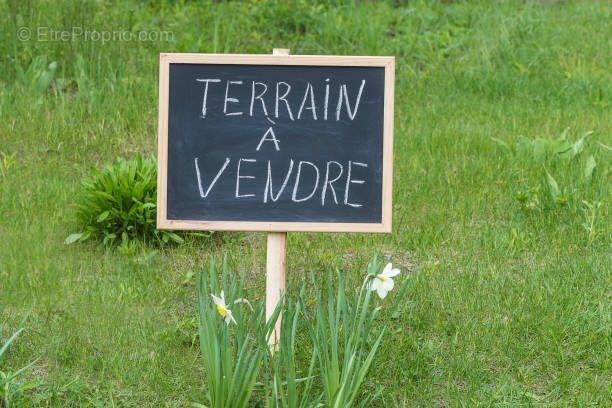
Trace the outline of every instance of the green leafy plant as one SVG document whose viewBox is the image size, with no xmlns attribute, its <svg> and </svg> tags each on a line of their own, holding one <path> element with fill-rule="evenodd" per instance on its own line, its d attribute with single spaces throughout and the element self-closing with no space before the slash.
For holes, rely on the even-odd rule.
<svg viewBox="0 0 612 408">
<path fill-rule="evenodd" d="M 575 142 L 570 142 L 567 137 L 568 129 L 566 129 L 558 139 L 549 139 L 539 138 L 531 139 L 521 136 L 516 145 L 516 153 L 523 158 L 529 158 L 539 163 L 547 161 L 563 160 L 568 161 L 577 157 L 584 149 L 586 140 L 593 132 L 590 131 L 585 133 Z"/>
<path fill-rule="evenodd" d="M 311 311 L 306 305 L 303 287 L 298 295 L 286 294 L 270 319 L 265 321 L 264 302 L 249 303 L 245 298 L 243 278 L 233 280 L 226 260 L 219 271 L 213 259 L 198 276 L 199 341 L 206 375 L 208 407 L 246 407 L 255 391 L 262 391 L 265 406 L 280 408 L 302 408 L 324 406 L 337 407 L 365 406 L 377 397 L 375 393 L 357 402 L 362 386 L 383 338 L 385 327 L 380 328 L 374 323 L 382 306 L 373 306 L 372 293 L 384 298 L 394 285 L 392 277 L 400 273 L 388 264 L 382 272 L 375 258 L 368 266 L 368 273 L 358 292 L 347 292 L 342 274 L 329 275 L 324 293 L 320 290 L 314 277 L 313 282 L 317 289 L 314 307 Z M 269 347 L 268 342 L 280 313 L 282 313 L 281 334 L 276 345 Z M 296 357 L 299 351 L 310 351 L 310 359 Z M 397 305 L 405 292 L 404 285 L 395 299 Z"/>
<path fill-rule="evenodd" d="M 296 359 L 298 334 L 298 329 L 304 313 L 303 294 L 303 289 L 298 298 L 286 297 L 283 302 L 282 309 L 281 334 L 276 347 L 270 348 L 269 359 L 271 370 L 271 374 L 267 381 L 267 406 L 278 408 L 305 408 L 317 406 L 321 399 L 321 395 L 316 394 L 313 388 L 316 364 L 316 352 L 312 346 L 310 363 L 306 372 L 302 372 Z"/>
<path fill-rule="evenodd" d="M 58 66 L 57 61 L 52 61 L 51 63 L 47 63 L 47 58 L 44 56 L 38 56 L 33 58 L 28 68 L 24 70 L 20 65 L 16 65 L 16 82 L 27 94 L 31 94 L 39 97 L 43 95 L 51 85 L 55 77 Z"/>
<path fill-rule="evenodd" d="M 493 142 L 502 147 L 504 151 L 512 155 L 515 169 L 513 174 L 520 175 L 520 187 L 515 190 L 515 198 L 524 212 L 532 212 L 567 208 L 575 212 L 578 208 L 580 200 L 589 194 L 597 164 L 593 155 L 589 155 L 583 159 L 588 139 L 593 132 L 586 132 L 573 142 L 568 139 L 569 129 L 566 129 L 558 139 L 535 138 L 531 139 L 521 136 L 514 146 L 496 138 L 492 138 Z M 530 185 L 525 183 L 531 176 L 536 179 L 540 179 L 539 185 Z"/>
<path fill-rule="evenodd" d="M 538 185 L 537 187 L 526 188 L 522 188 L 518 190 L 515 194 L 516 199 L 520 205 L 522 210 L 526 212 L 538 211 L 541 210 L 541 205 L 539 197 L 539 193 L 540 189 Z"/>
<path fill-rule="evenodd" d="M 211 259 L 207 268 L 198 275 L 197 289 L 198 293 L 199 329 L 200 346 L 207 380 L 208 408 L 246 407 L 256 386 L 256 381 L 267 351 L 266 340 L 272 330 L 275 319 L 265 322 L 265 309 L 262 301 L 253 305 L 244 298 L 243 279 L 234 279 L 230 282 L 230 273 L 227 261 L 222 264 L 222 280 L 218 281 L 217 274 L 218 270 L 215 261 Z"/>
<path fill-rule="evenodd" d="M 319 373 L 323 387 L 323 394 L 326 406 L 337 408 L 349 407 L 355 404 L 360 390 L 380 345 L 386 329 L 385 327 L 378 329 L 374 323 L 381 309 L 371 305 L 373 291 L 369 287 L 373 281 L 381 276 L 379 265 L 375 257 L 368 265 L 368 274 L 364 280 L 356 298 L 347 295 L 344 278 L 341 273 L 337 273 L 337 285 L 333 285 L 333 278 L 330 273 L 325 294 L 317 293 L 314 315 L 307 320 L 318 363 Z M 359 402 L 359 406 L 367 406 L 378 394 L 372 394 Z"/>
<path fill-rule="evenodd" d="M 13 333 L 12 335 L 0 348 L 0 397 L 2 402 L 1 406 L 8 408 L 13 400 L 27 391 L 35 388 L 41 385 L 37 382 L 31 381 L 21 381 L 20 378 L 24 373 L 32 367 L 35 362 L 32 362 L 25 366 L 15 371 L 6 370 L 2 364 L 5 355 L 10 346 L 24 329 L 22 328 Z M 2 328 L 0 325 L 0 332 Z"/>
<path fill-rule="evenodd" d="M 156 229 L 156 160 L 152 157 L 145 158 L 138 156 L 131 160 L 120 159 L 114 164 L 105 166 L 102 170 L 96 170 L 83 184 L 83 192 L 77 204 L 77 219 L 82 228 L 80 232 L 69 235 L 66 239 L 67 244 L 85 241 L 92 238 L 101 239 L 106 246 L 121 242 L 127 247 L 130 241 L 139 240 L 149 243 L 165 244 L 171 242 L 182 243 L 184 239 L 175 233 L 168 231 L 161 231 Z"/>
<path fill-rule="evenodd" d="M 558 183 L 551 174 L 547 171 L 545 171 L 546 175 L 546 183 L 550 201 L 552 204 L 552 206 L 566 206 L 569 200 L 571 193 L 567 191 L 567 189 L 559 187 Z"/>
</svg>

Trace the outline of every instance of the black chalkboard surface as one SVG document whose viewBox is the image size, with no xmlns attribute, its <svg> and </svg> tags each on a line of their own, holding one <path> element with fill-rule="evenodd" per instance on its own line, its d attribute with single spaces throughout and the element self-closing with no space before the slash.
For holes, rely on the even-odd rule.
<svg viewBox="0 0 612 408">
<path fill-rule="evenodd" d="M 246 221 L 248 229 L 267 230 L 266 226 L 283 223 L 318 224 L 361 224 L 383 226 L 384 169 L 386 101 L 386 66 L 310 65 L 283 65 L 273 58 L 269 64 L 172 62 L 167 64 L 167 77 L 161 83 L 167 86 L 167 103 L 163 138 L 164 148 L 159 150 L 165 165 L 161 167 L 165 200 L 163 220 L 179 228 L 181 222 L 204 222 L 201 229 L 220 229 L 224 226 Z"/>
</svg>

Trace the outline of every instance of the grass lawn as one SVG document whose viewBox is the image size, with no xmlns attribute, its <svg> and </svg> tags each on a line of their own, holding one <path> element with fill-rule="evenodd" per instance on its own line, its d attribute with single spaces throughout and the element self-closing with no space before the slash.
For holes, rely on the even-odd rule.
<svg viewBox="0 0 612 408">
<path fill-rule="evenodd" d="M 95 243 L 64 245 L 64 238 L 78 229 L 73 208 L 82 180 L 93 169 L 118 158 L 156 152 L 158 53 L 165 52 L 268 53 L 275 47 L 287 47 L 295 54 L 396 55 L 393 233 L 389 235 L 291 233 L 288 244 L 288 276 L 291 286 L 310 281 L 308 276 L 339 268 L 353 287 L 363 278 L 368 260 L 377 252 L 401 268 L 410 285 L 398 315 L 385 314 L 382 322 L 390 327 L 364 387 L 365 393 L 384 387 L 379 406 L 611 405 L 611 283 L 610 160 L 612 141 L 610 50 L 612 5 L 606 1 L 462 2 L 358 2 L 342 5 L 263 1 L 199 4 L 195 2 L 94 2 L 0 1 L 0 246 L 0 338 L 5 339 L 22 325 L 26 328 L 0 363 L 0 371 L 16 369 L 37 360 L 26 378 L 43 383 L 15 400 L 16 406 L 182 406 L 206 400 L 202 368 L 196 336 L 195 272 L 207 257 L 230 255 L 239 270 L 248 272 L 251 298 L 264 297 L 265 234 L 227 232 L 212 240 L 190 238 L 184 245 L 164 248 L 155 254 L 145 247 L 131 252 L 108 249 Z M 582 151 L 570 160 L 553 154 L 542 160 L 547 143 L 564 135 L 572 144 L 588 132 Z M 95 30 L 145 32 L 141 39 L 101 41 Z M 57 38 L 59 29 L 75 34 L 71 39 Z"/>
</svg>

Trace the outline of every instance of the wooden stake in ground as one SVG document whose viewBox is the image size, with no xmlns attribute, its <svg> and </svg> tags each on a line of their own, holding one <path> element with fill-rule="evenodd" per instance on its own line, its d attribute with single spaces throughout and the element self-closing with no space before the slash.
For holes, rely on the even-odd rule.
<svg viewBox="0 0 612 408">
<path fill-rule="evenodd" d="M 287 232 L 272 232 L 267 234 L 267 251 L 266 274 L 266 320 L 268 320 L 274 312 L 285 290 L 286 274 L 286 250 Z M 282 315 L 279 315 L 275 325 L 274 331 L 268 340 L 270 347 L 276 348 L 280 336 Z M 289 55 L 290 49 L 273 49 L 273 55 Z"/>
<path fill-rule="evenodd" d="M 274 232 L 267 235 L 267 253 L 266 276 L 266 319 L 269 319 L 280 301 L 285 290 L 286 268 L 286 246 L 287 232 Z M 279 315 L 275 325 L 274 331 L 269 339 L 269 345 L 275 348 L 280 337 L 282 315 Z"/>
</svg>

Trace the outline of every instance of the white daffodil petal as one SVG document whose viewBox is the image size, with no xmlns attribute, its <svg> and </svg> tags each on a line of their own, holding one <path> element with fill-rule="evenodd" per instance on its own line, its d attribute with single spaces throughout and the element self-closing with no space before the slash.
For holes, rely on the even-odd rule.
<svg viewBox="0 0 612 408">
<path fill-rule="evenodd" d="M 390 263 L 388 263 L 384 268 L 381 274 L 385 276 L 388 276 L 388 274 L 392 269 L 392 264 Z"/>
<path fill-rule="evenodd" d="M 226 315 L 224 319 L 227 325 L 228 325 L 231 323 L 237 324 L 237 323 L 233 316 L 232 312 L 228 309 L 226 313 Z"/>
<path fill-rule="evenodd" d="M 369 285 L 369 290 L 373 291 L 378 289 L 380 286 L 381 281 L 377 278 L 372 278 Z"/>
<path fill-rule="evenodd" d="M 397 276 L 400 272 L 401 271 L 397 268 L 393 268 L 391 269 L 385 273 L 385 276 L 390 277 L 390 278 L 393 277 Z"/>
<path fill-rule="evenodd" d="M 387 290 L 385 289 L 383 285 L 380 285 L 377 289 L 377 293 L 380 298 L 383 299 L 385 298 L 387 294 Z"/>
<path fill-rule="evenodd" d="M 389 278 L 388 278 L 382 282 L 382 284 L 383 288 L 387 291 L 391 291 L 392 290 L 394 286 L 394 282 L 393 279 Z"/>
<path fill-rule="evenodd" d="M 225 305 L 224 300 L 212 294 L 211 295 L 211 296 L 215 305 L 219 305 L 223 306 Z"/>
</svg>

